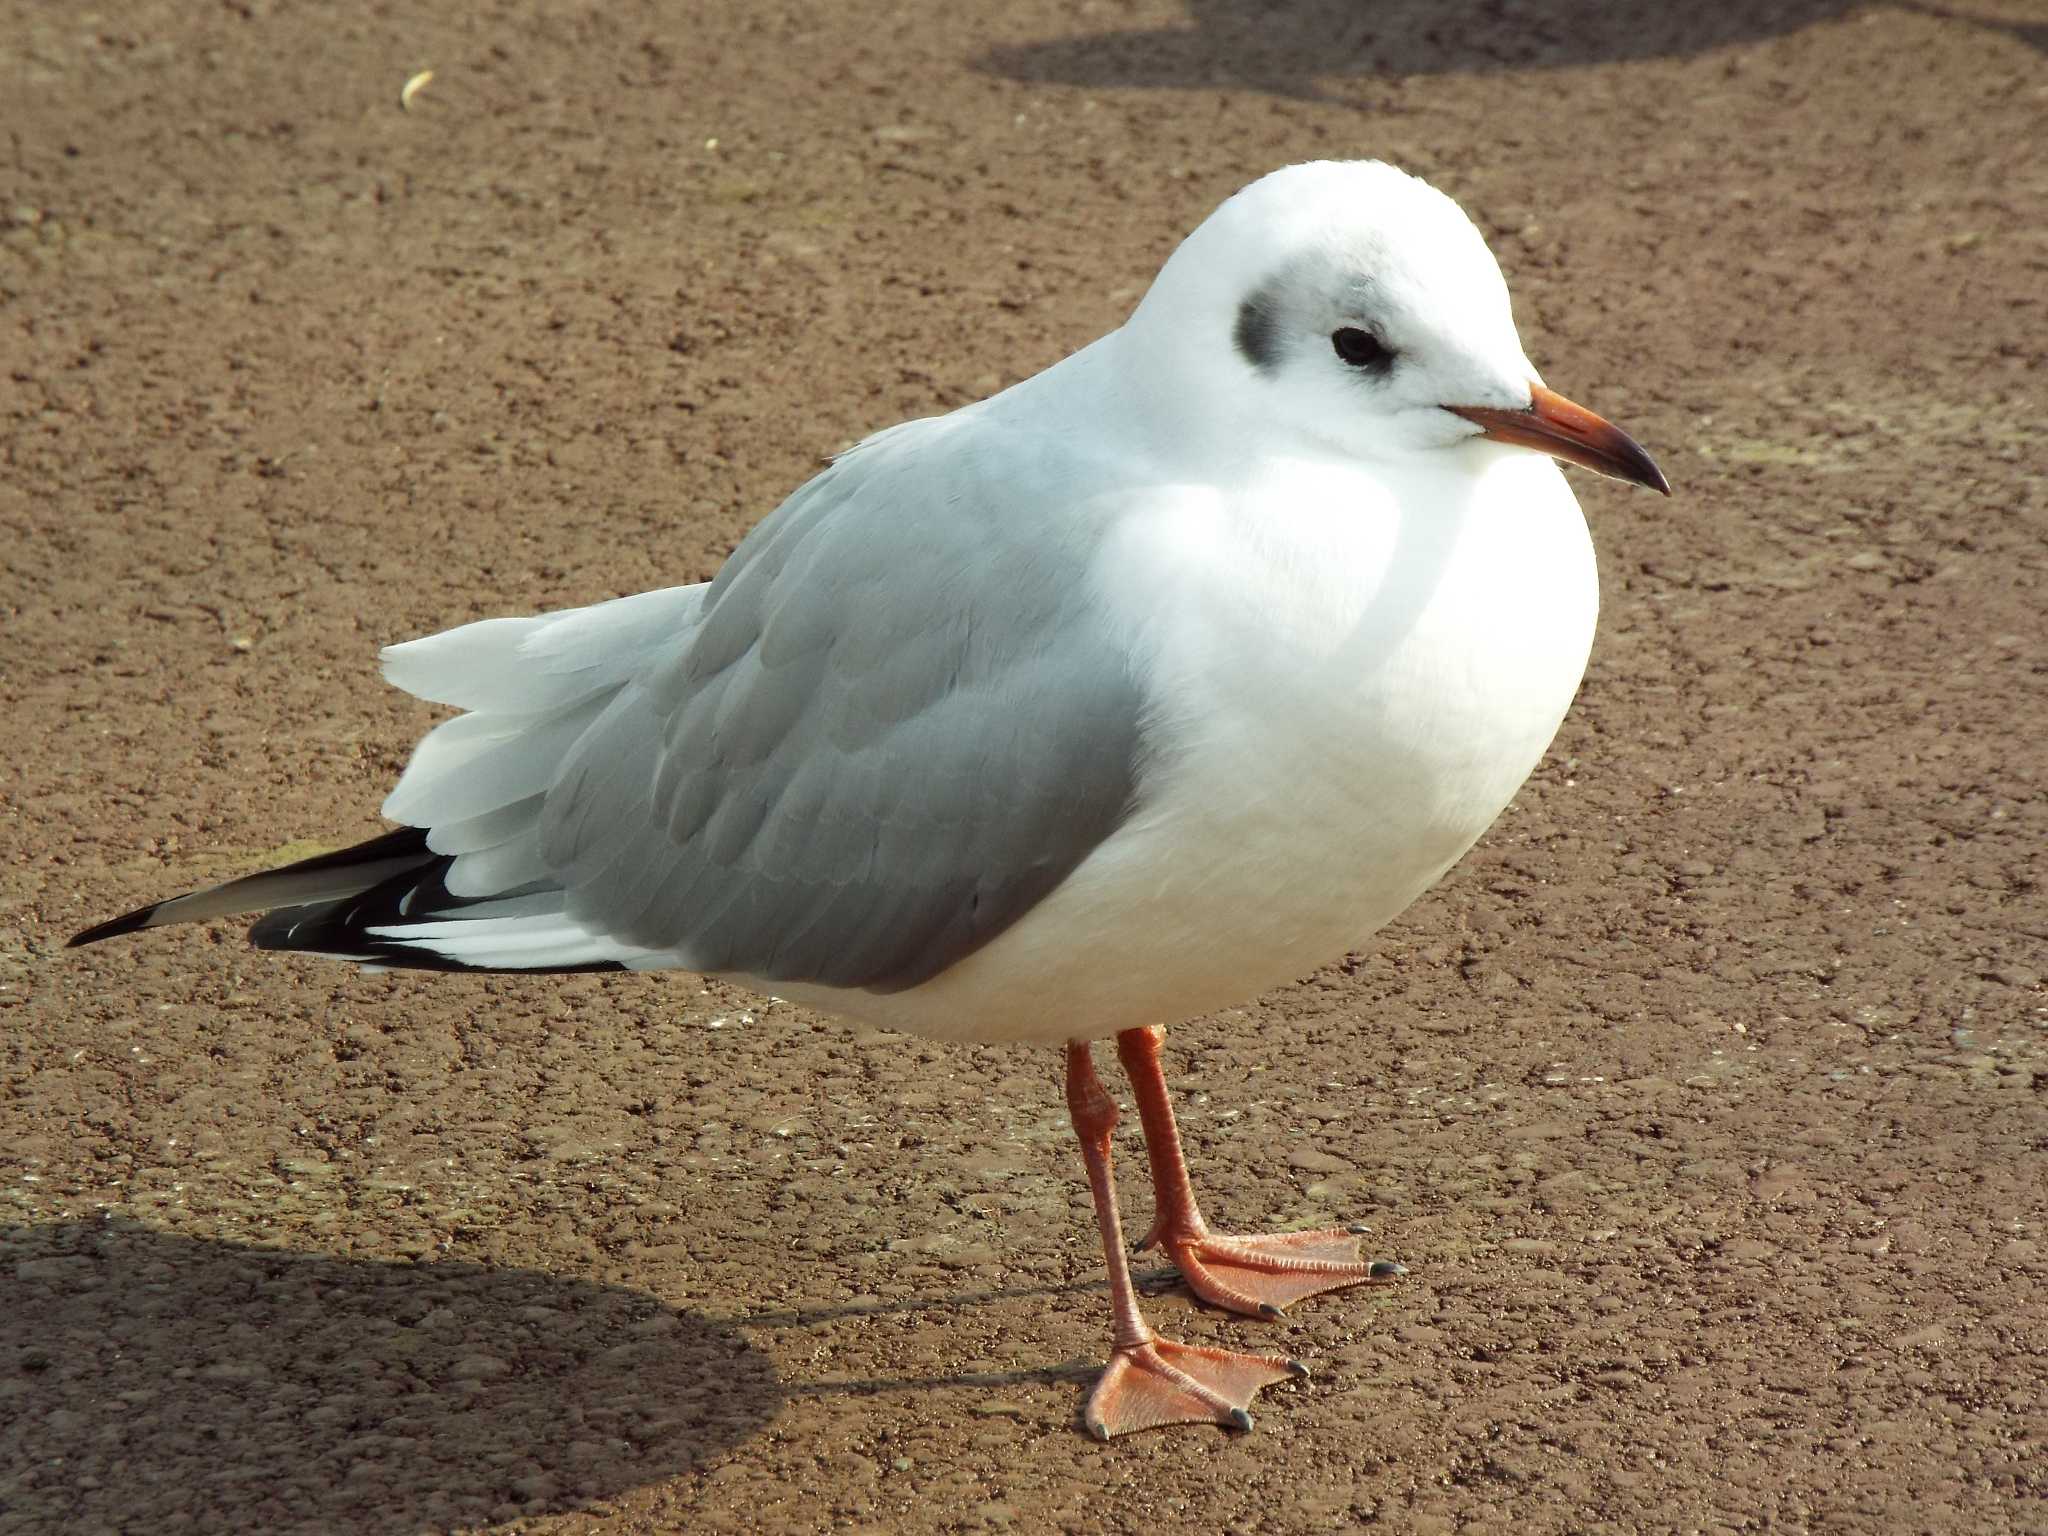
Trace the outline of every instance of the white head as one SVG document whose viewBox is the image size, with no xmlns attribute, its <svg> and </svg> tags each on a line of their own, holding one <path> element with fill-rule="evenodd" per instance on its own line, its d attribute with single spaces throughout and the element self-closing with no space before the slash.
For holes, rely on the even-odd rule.
<svg viewBox="0 0 2048 1536">
<path fill-rule="evenodd" d="M 1171 256 L 1128 325 L 1170 395 L 1208 431 L 1244 429 L 1266 444 L 1292 442 L 1375 462 L 1451 451 L 1480 438 L 1537 450 L 1662 490 L 1667 487 L 1646 454 L 1619 430 L 1543 388 L 1518 339 L 1504 278 L 1476 228 L 1449 197 L 1383 162 L 1325 162 L 1295 165 L 1265 176 L 1226 201 Z"/>
</svg>

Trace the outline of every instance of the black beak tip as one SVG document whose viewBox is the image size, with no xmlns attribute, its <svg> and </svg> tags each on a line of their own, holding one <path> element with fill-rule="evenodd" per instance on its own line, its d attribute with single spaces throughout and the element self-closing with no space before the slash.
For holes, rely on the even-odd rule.
<svg viewBox="0 0 2048 1536">
<path fill-rule="evenodd" d="M 1612 472 L 1616 477 L 1643 486 L 1669 498 L 1672 493 L 1668 480 L 1647 451 L 1625 433 L 1616 433 L 1620 437 L 1619 450 L 1614 456 Z"/>
</svg>

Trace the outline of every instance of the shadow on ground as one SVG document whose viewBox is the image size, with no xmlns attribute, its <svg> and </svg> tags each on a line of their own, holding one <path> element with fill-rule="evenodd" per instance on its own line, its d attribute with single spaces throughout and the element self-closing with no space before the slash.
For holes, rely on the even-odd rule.
<svg viewBox="0 0 2048 1536">
<path fill-rule="evenodd" d="M 768 1361 L 732 1327 L 669 1307 L 642 1293 L 544 1273 L 452 1263 L 397 1263 L 294 1253 L 176 1236 L 120 1222 L 0 1228 L 0 1524 L 10 1529 L 417 1532 L 569 1509 L 694 1469 L 754 1431 L 777 1413 L 784 1394 Z"/>
<path fill-rule="evenodd" d="M 1864 0 L 1741 0 L 1714 6 L 1671 5 L 1662 0 L 1285 0 L 1251 7 L 1230 0 L 1189 0 L 1187 22 L 1157 29 L 1119 31 L 997 48 L 976 61 L 988 73 L 1024 81 L 1101 88 L 1127 87 L 1248 89 L 1299 99 L 1326 99 L 1342 80 L 1577 66 L 1703 54 L 1793 32 L 1865 9 Z M 2048 27 L 2005 22 L 1930 1 L 1908 7 L 1926 15 L 2005 33 L 2048 51 Z"/>
<path fill-rule="evenodd" d="M 1109 1354 L 1108 1283 L 1099 1281 L 959 1291 L 942 1296 L 917 1296 L 755 1312 L 733 1321 L 744 1329 L 809 1330 L 851 1319 L 906 1314 L 927 1314 L 934 1329 L 947 1326 L 949 1317 L 993 1304 L 1095 1293 L 1103 1299 L 1103 1352 L 1100 1358 L 1081 1358 L 1010 1370 L 879 1377 L 840 1375 L 781 1383 L 788 1399 L 842 1395 L 857 1396 L 960 1390 L 979 1392 L 1008 1386 L 1069 1384 L 1085 1390 L 1099 1377 Z M 1142 1296 L 1150 1299 L 1185 1285 L 1176 1269 L 1154 1268 L 1133 1276 Z M 1076 1396 L 1073 1426 L 1076 1434 L 1085 1434 L 1081 1413 L 1086 1390 Z"/>
</svg>

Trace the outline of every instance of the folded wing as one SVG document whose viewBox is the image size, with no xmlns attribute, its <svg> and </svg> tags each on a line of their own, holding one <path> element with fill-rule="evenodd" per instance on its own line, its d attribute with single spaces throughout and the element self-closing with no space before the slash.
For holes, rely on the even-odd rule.
<svg viewBox="0 0 2048 1536">
<path fill-rule="evenodd" d="M 1096 539 L 1089 517 L 1047 515 L 1041 465 L 1027 464 L 1028 448 L 968 439 L 936 454 L 903 427 L 855 452 L 805 486 L 745 540 L 713 582 L 542 617 L 486 621 L 391 649 L 386 675 L 410 691 L 467 711 L 427 735 L 384 809 L 392 819 L 425 829 L 424 854 L 412 845 L 363 860 L 365 883 L 346 893 L 274 911 L 254 928 L 262 946 L 307 949 L 387 965 L 493 970 L 677 966 L 745 977 L 893 991 L 929 978 L 993 938 L 1062 881 L 1129 813 L 1139 786 L 1142 702 L 1117 639 L 1093 612 L 1086 578 Z M 1007 487 L 1039 471 L 1030 506 L 1017 504 Z M 961 416 L 918 425 L 927 436 L 961 430 Z"/>
</svg>

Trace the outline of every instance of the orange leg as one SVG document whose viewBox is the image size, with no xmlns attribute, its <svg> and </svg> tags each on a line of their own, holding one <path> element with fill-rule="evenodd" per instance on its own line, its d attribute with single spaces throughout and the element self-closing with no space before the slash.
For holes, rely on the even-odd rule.
<svg viewBox="0 0 2048 1536">
<path fill-rule="evenodd" d="M 1132 1084 L 1141 1118 L 1155 1193 L 1156 1221 L 1138 1251 L 1158 1243 L 1166 1249 L 1196 1296 L 1215 1305 L 1251 1315 L 1276 1316 L 1291 1303 L 1330 1290 L 1363 1283 L 1393 1281 L 1406 1273 L 1405 1266 L 1386 1260 L 1360 1262 L 1357 1229 L 1334 1229 L 1242 1237 L 1212 1232 L 1204 1221 L 1193 1192 L 1160 1059 L 1164 1029 L 1151 1026 L 1122 1032 L 1117 1038 L 1119 1055 Z"/>
<path fill-rule="evenodd" d="M 1088 1044 L 1076 1041 L 1066 1048 L 1066 1088 L 1070 1115 L 1087 1167 L 1109 1275 L 1114 1321 L 1111 1359 L 1084 1409 L 1084 1425 L 1093 1436 L 1105 1441 L 1117 1434 L 1176 1423 L 1210 1422 L 1244 1430 L 1252 1427 L 1248 1404 L 1261 1387 L 1307 1373 L 1305 1366 L 1284 1357 L 1251 1355 L 1178 1344 L 1159 1338 L 1141 1316 L 1125 1252 L 1111 1168 L 1111 1134 L 1119 1112 L 1094 1072 Z"/>
</svg>

